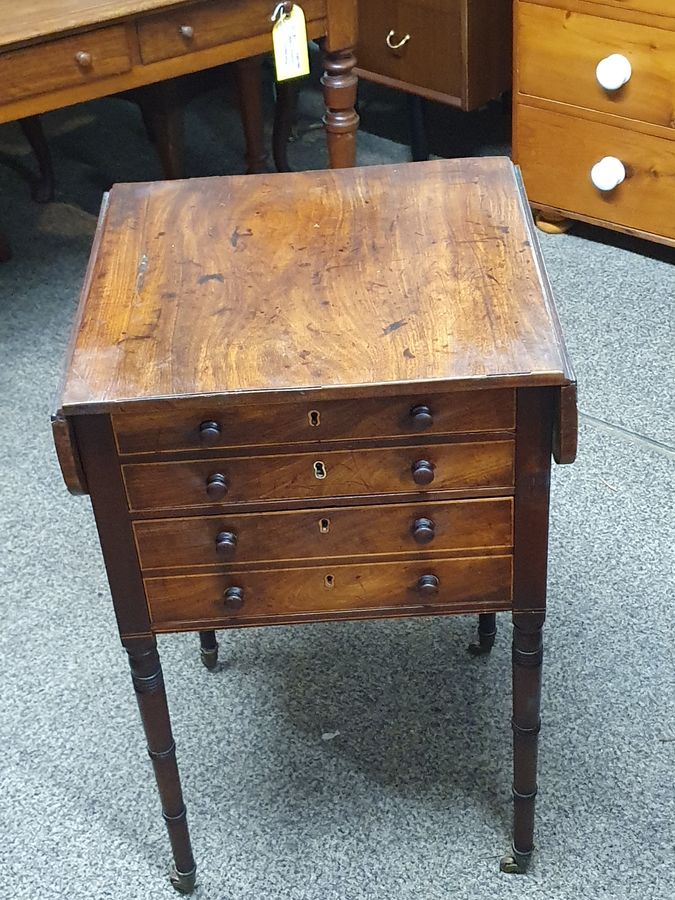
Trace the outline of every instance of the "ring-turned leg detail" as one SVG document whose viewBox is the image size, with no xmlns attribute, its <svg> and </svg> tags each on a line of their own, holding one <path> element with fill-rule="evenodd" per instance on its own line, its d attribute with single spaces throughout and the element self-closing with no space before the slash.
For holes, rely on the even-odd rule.
<svg viewBox="0 0 675 900">
<path fill-rule="evenodd" d="M 173 853 L 175 869 L 171 877 L 171 884 L 182 893 L 190 893 L 195 885 L 196 866 L 192 852 L 175 750 L 161 667 L 155 639 L 131 640 L 124 644 L 129 657 L 133 683 L 156 779 L 164 817 Z"/>
<path fill-rule="evenodd" d="M 218 650 L 219 646 L 216 637 L 215 631 L 199 631 L 201 659 L 203 664 L 207 669 L 212 670 L 217 669 L 218 657 Z"/>
<path fill-rule="evenodd" d="M 357 78 L 353 71 L 356 61 L 352 48 L 332 52 L 325 49 L 325 40 L 321 44 L 324 54 L 324 73 L 321 79 L 326 109 L 324 119 L 327 135 L 330 168 L 341 168 L 354 166 L 356 161 L 356 133 L 359 122 L 359 117 L 355 110 L 357 87 Z"/>
<path fill-rule="evenodd" d="M 525 873 L 533 851 L 535 800 L 537 792 L 537 760 L 540 719 L 541 674 L 543 657 L 542 628 L 545 615 L 537 613 L 526 613 L 514 615 L 512 659 L 513 667 L 513 762 L 514 780 L 513 784 L 514 816 L 513 845 L 511 853 L 503 858 L 500 866 L 502 871 L 517 874 Z"/>
<path fill-rule="evenodd" d="M 484 655 L 489 653 L 494 645 L 496 636 L 496 613 L 479 614 L 478 635 L 478 642 L 473 642 L 468 645 L 468 652 L 475 656 Z"/>
</svg>

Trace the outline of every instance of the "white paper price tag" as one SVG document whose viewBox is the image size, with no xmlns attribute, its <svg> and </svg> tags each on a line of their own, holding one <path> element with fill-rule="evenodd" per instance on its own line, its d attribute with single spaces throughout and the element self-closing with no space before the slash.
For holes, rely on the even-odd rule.
<svg viewBox="0 0 675 900">
<path fill-rule="evenodd" d="M 280 3 L 277 7 L 273 16 L 274 24 L 272 34 L 277 80 L 282 81 L 302 76 L 309 74 L 310 69 L 306 28 L 304 12 L 298 4 L 293 4 L 289 13 L 285 12 L 285 5 Z"/>
</svg>

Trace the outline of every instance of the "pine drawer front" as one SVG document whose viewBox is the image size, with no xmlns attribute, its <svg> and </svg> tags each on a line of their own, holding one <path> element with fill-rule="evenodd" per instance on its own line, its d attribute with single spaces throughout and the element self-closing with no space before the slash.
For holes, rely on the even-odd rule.
<svg viewBox="0 0 675 900">
<path fill-rule="evenodd" d="M 0 55 L 0 102 L 5 103 L 61 89 L 75 86 L 131 70 L 131 61 L 125 28 L 116 26 L 82 33 L 74 36 L 47 42 L 42 46 L 16 50 Z M 27 77 L 27 66 L 30 66 L 30 78 Z"/>
<path fill-rule="evenodd" d="M 585 0 L 591 6 L 601 6 L 608 7 L 614 10 L 626 12 L 634 12 L 658 15 L 672 19 L 673 13 L 673 9 L 672 0 Z"/>
<path fill-rule="evenodd" d="M 518 109 L 518 161 L 521 167 L 528 196 L 533 205 L 547 206 L 668 238 L 675 239 L 675 222 L 673 192 L 675 181 L 675 140 L 668 140 L 637 132 L 521 104 Z M 608 155 L 617 158 L 625 168 L 626 180 L 610 191 L 599 191 L 591 181 L 591 168 Z"/>
<path fill-rule="evenodd" d="M 258 513 L 136 521 L 134 527 L 141 567 L 145 570 L 208 566 L 229 568 L 242 564 L 320 559 L 350 559 L 370 555 L 385 556 L 424 552 L 428 555 L 451 551 L 459 554 L 468 551 L 484 552 L 488 548 L 510 551 L 513 543 L 512 498 L 502 498 L 454 501 L 437 501 L 425 504 L 392 504 L 385 506 L 340 507 L 309 511 Z"/>
<path fill-rule="evenodd" d="M 510 609 L 512 593 L 512 556 L 499 556 L 344 565 L 332 565 L 274 570 L 258 570 L 224 574 L 145 578 L 145 588 L 154 629 L 161 631 L 187 625 L 195 628 L 294 621 L 310 618 L 333 618 L 381 615 L 430 614 L 441 612 L 475 612 Z"/>
<path fill-rule="evenodd" d="M 174 13 L 163 12 L 159 15 L 145 17 L 137 24 L 142 61 L 146 64 L 229 43 L 238 40 L 268 33 L 271 41 L 273 3 L 263 0 L 221 0 L 185 6 Z M 325 17 L 325 0 L 305 0 L 302 5 L 308 23 Z"/>
<path fill-rule="evenodd" d="M 168 509 L 216 504 L 238 505 L 384 495 L 414 495 L 425 491 L 442 492 L 476 490 L 511 489 L 514 481 L 514 442 L 509 440 L 447 444 L 243 457 L 179 462 L 131 464 L 122 466 L 130 508 L 134 510 Z"/>
<path fill-rule="evenodd" d="M 285 403 L 280 404 L 256 403 L 227 407 L 211 402 L 159 413 L 126 413 L 112 416 L 119 449 L 122 455 L 145 452 L 155 453 L 216 448 L 317 443 L 327 441 L 409 437 L 456 433 L 475 433 L 513 430 L 515 426 L 515 391 L 498 389 L 491 391 L 472 391 L 404 397 Z"/>
<path fill-rule="evenodd" d="M 534 96 L 671 128 L 675 125 L 675 32 L 647 26 L 528 3 L 518 3 L 518 65 L 519 93 Z M 596 75 L 596 68 L 604 59 L 603 68 Z"/>
</svg>

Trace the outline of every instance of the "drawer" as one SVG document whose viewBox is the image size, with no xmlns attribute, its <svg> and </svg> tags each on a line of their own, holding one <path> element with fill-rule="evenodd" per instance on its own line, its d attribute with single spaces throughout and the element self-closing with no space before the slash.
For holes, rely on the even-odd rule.
<svg viewBox="0 0 675 900">
<path fill-rule="evenodd" d="M 510 549 L 513 542 L 512 517 L 512 498 L 504 498 L 322 509 L 311 511 L 280 512 L 136 521 L 134 527 L 141 567 L 147 569 L 226 565 L 272 561 L 351 558 L 368 555 L 388 555 L 418 552 L 463 551 L 497 547 Z"/>
<path fill-rule="evenodd" d="M 517 153 L 529 199 L 535 205 L 545 205 L 661 236 L 675 238 L 673 187 L 675 183 L 675 140 L 669 140 L 519 104 L 517 114 Z M 621 160 L 627 171 L 626 180 L 612 191 L 603 192 L 594 187 L 590 179 L 590 172 L 593 165 L 605 156 L 614 156 Z"/>
<path fill-rule="evenodd" d="M 624 11 L 631 11 L 649 13 L 666 17 L 672 19 L 673 13 L 673 9 L 672 0 L 587 0 L 590 4 L 598 5 Z"/>
<path fill-rule="evenodd" d="M 116 26 L 83 33 L 75 36 L 51 41 L 38 47 L 33 46 L 0 55 L 0 103 L 5 103 L 48 92 L 79 85 L 128 71 L 132 66 L 124 27 Z"/>
<path fill-rule="evenodd" d="M 359 43 L 357 57 L 359 67 L 370 72 L 459 98 L 463 96 L 464 89 L 463 66 L 464 52 L 462 30 L 461 0 L 449 0 L 442 4 L 442 11 L 423 4 L 400 0 L 396 3 L 386 3 L 381 0 L 361 0 L 359 7 Z M 398 43 L 409 34 L 409 39 L 398 49 L 391 49 L 387 44 L 387 34 L 394 32 L 390 43 Z"/>
<path fill-rule="evenodd" d="M 113 416 L 113 424 L 120 453 L 196 450 L 205 447 L 223 448 L 240 446 L 281 445 L 341 440 L 356 440 L 429 434 L 464 433 L 511 430 L 515 427 L 515 392 L 510 390 L 460 392 L 419 397 L 387 398 L 279 404 L 253 404 L 227 408 L 217 401 L 156 413 L 128 413 Z M 215 423 L 210 429 L 201 425 L 210 422 Z"/>
<path fill-rule="evenodd" d="M 202 2 L 141 19 L 138 24 L 139 43 L 142 60 L 147 64 L 247 38 L 269 33 L 271 50 L 272 15 L 276 3 L 269 0 L 220 0 L 220 2 Z M 307 22 L 325 17 L 325 0 L 304 0 L 302 5 Z"/>
<path fill-rule="evenodd" d="M 336 565 L 284 569 L 271 571 L 258 570 L 227 574 L 146 578 L 144 583 L 153 627 L 160 631 L 187 624 L 223 626 L 318 618 L 332 618 L 382 615 L 429 614 L 442 611 L 455 612 L 486 611 L 510 608 L 512 591 L 512 556 L 498 556 L 340 566 Z"/>
<path fill-rule="evenodd" d="M 521 2 L 518 8 L 519 60 L 519 92 L 668 127 L 675 125 L 675 31 L 671 31 Z M 629 61 L 632 70 L 628 82 L 616 89 L 603 89 L 596 76 L 598 62 L 618 53 Z"/>
<path fill-rule="evenodd" d="M 390 494 L 415 494 L 425 490 L 438 491 L 462 491 L 479 488 L 509 488 L 513 485 L 514 441 L 500 441 L 338 451 L 247 457 L 180 462 L 133 464 L 122 467 L 131 510 L 175 508 L 221 503 L 232 504 L 262 503 L 271 501 L 308 500 Z M 416 478 L 428 480 L 422 485 L 413 476 L 413 467 L 418 469 Z"/>
</svg>

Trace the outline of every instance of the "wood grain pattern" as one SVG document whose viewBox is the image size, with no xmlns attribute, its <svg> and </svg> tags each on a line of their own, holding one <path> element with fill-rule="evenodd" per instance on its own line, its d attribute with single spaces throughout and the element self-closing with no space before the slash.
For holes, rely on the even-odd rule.
<svg viewBox="0 0 675 900">
<path fill-rule="evenodd" d="M 43 93 L 94 81 L 128 71 L 131 67 L 131 59 L 125 30 L 121 25 L 89 32 L 85 35 L 63 38 L 38 47 L 25 48 L 0 55 L 0 104 Z M 80 52 L 88 54 L 91 60 L 89 65 L 78 65 L 77 56 Z"/>
<path fill-rule="evenodd" d="M 511 596 L 512 558 L 506 555 L 500 556 L 343 566 L 336 565 L 267 571 L 249 571 L 232 574 L 146 578 L 145 586 L 154 628 L 158 631 L 184 628 L 222 627 L 290 621 L 308 617 L 338 618 L 366 612 L 370 617 L 497 610 L 509 608 Z M 233 586 L 242 587 L 245 599 L 240 611 L 225 610 L 223 592 Z M 438 593 L 431 597 L 420 595 L 417 579 L 431 573 L 439 579 Z"/>
<path fill-rule="evenodd" d="M 228 485 L 225 503 L 238 504 L 368 495 L 415 494 L 427 489 L 435 492 L 481 488 L 510 487 L 513 483 L 514 441 L 502 441 L 361 450 L 212 459 L 201 461 L 134 464 L 122 466 L 130 508 L 136 510 L 200 506 L 210 501 L 206 491 L 207 480 L 215 473 L 222 473 Z M 424 488 L 415 484 L 410 467 L 418 460 L 430 460 L 435 467 L 434 480 Z M 321 465 L 326 474 L 322 479 L 315 476 L 316 465 Z"/>
<path fill-rule="evenodd" d="M 520 2 L 516 7 L 519 33 L 519 91 L 584 108 L 589 107 L 614 116 L 645 121 L 671 128 L 675 122 L 675 32 L 591 15 L 577 14 L 561 9 Z M 613 53 L 621 53 L 630 60 L 633 72 L 629 82 L 617 92 L 605 91 L 598 82 L 594 71 L 599 61 Z"/>
<path fill-rule="evenodd" d="M 666 140 L 609 125 L 520 104 L 518 115 L 518 158 L 523 170 L 527 191 L 534 204 L 542 203 L 572 214 L 579 212 L 607 222 L 675 238 L 675 226 L 671 185 L 675 175 L 675 140 Z M 592 185 L 589 174 L 593 165 L 606 155 L 617 156 L 627 169 L 626 181 L 613 191 L 603 194 Z"/>
<path fill-rule="evenodd" d="M 190 566 L 216 566 L 229 568 L 242 563 L 356 557 L 371 555 L 393 555 L 411 552 L 437 554 L 448 550 L 461 551 L 498 547 L 508 550 L 512 547 L 512 498 L 392 505 L 385 506 L 328 508 L 312 511 L 222 515 L 216 516 L 149 520 L 133 523 L 141 565 L 144 570 Z M 433 523 L 433 538 L 424 544 L 417 543 L 413 533 L 416 522 L 425 517 Z M 224 559 L 215 544 L 220 532 L 229 532 L 236 536 L 235 550 Z"/>
<path fill-rule="evenodd" d="M 58 416 L 52 416 L 52 432 L 60 468 L 65 483 L 70 493 L 80 495 L 88 493 L 86 481 L 74 434 L 72 421 Z"/>
<path fill-rule="evenodd" d="M 595 6 L 600 7 L 600 11 L 603 12 L 602 7 L 609 7 L 616 11 L 625 12 L 635 11 L 667 17 L 672 17 L 673 9 L 671 0 L 585 0 L 591 7 Z M 561 2 L 561 0 L 553 0 L 553 2 Z"/>
<path fill-rule="evenodd" d="M 159 15 L 143 17 L 138 24 L 139 45 L 142 61 L 147 64 L 257 35 L 271 34 L 270 9 L 270 0 L 210 0 L 206 2 L 192 4 L 172 11 L 163 10 Z M 325 13 L 325 0 L 303 0 L 303 10 L 308 21 L 321 18 Z M 189 26 L 192 30 L 191 37 L 184 37 L 180 30 L 182 26 Z"/>
<path fill-rule="evenodd" d="M 335 171 L 206 179 L 160 184 L 117 185 L 113 187 L 89 290 L 82 297 L 84 308 L 62 401 L 63 410 L 106 409 L 119 402 L 182 395 L 318 390 L 341 385 L 366 385 L 376 395 L 378 385 L 434 380 L 459 388 L 480 379 L 498 379 L 509 384 L 566 384 L 566 359 L 557 335 L 557 317 L 533 253 L 531 226 L 524 216 L 513 168 L 509 160 L 483 158 Z"/>
<path fill-rule="evenodd" d="M 120 454 L 204 449 L 199 427 L 203 422 L 214 421 L 221 429 L 220 434 L 207 445 L 213 448 L 336 441 L 341 440 L 387 439 L 401 436 L 434 435 L 512 430 L 515 426 L 515 393 L 509 389 L 478 392 L 456 392 L 430 396 L 424 393 L 412 397 L 325 401 L 302 401 L 280 404 L 252 403 L 229 406 L 225 398 L 173 408 L 167 403 L 160 412 L 126 413 L 112 416 Z M 434 420 L 422 429 L 411 414 L 418 406 L 426 406 Z"/>
</svg>

